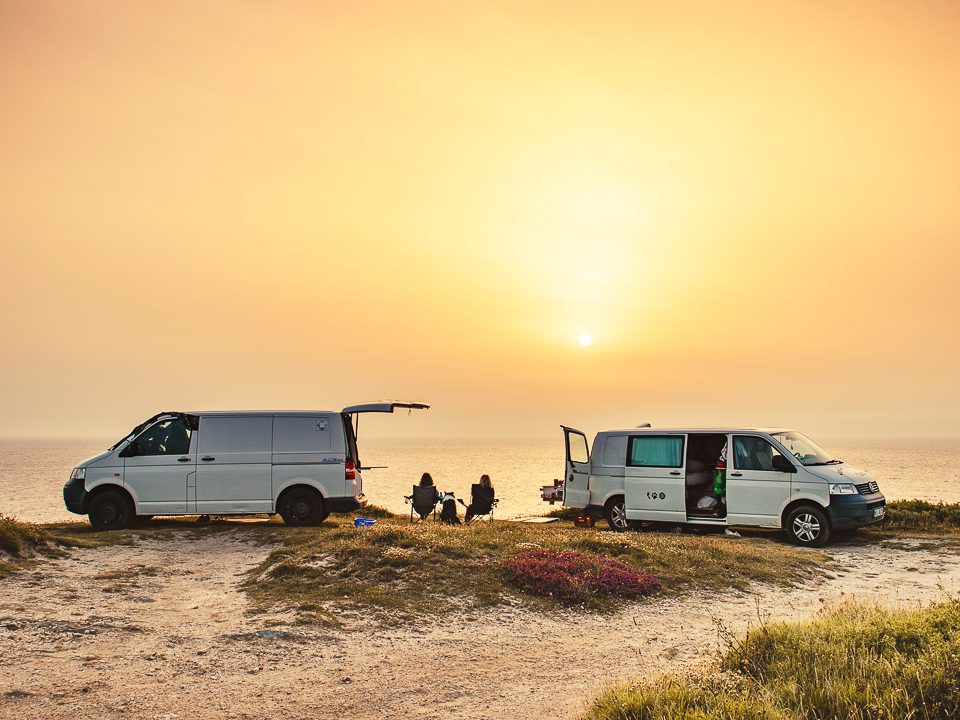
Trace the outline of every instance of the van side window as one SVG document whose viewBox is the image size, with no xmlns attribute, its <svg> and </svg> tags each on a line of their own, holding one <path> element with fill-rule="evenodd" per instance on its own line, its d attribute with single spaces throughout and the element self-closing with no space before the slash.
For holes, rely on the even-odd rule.
<svg viewBox="0 0 960 720">
<path fill-rule="evenodd" d="M 602 466 L 622 467 L 625 463 L 627 451 L 627 436 L 608 436 L 604 445 L 601 462 Z"/>
<path fill-rule="evenodd" d="M 734 436 L 734 465 L 736 469 L 758 471 L 773 471 L 773 457 L 782 455 L 771 443 L 762 437 L 748 436 Z"/>
<path fill-rule="evenodd" d="M 644 436 L 631 436 L 628 457 L 628 465 L 632 467 L 682 468 L 683 464 L 684 438 L 680 436 L 662 436 L 644 435 Z"/>
<path fill-rule="evenodd" d="M 179 419 L 172 419 L 160 422 L 150 427 L 135 439 L 128 456 L 182 455 L 190 452 L 190 446 L 191 430 Z"/>
</svg>

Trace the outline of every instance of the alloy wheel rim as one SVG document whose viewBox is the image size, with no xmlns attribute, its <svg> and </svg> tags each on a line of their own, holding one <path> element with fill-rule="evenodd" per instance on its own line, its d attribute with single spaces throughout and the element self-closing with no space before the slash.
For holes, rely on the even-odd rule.
<svg viewBox="0 0 960 720">
<path fill-rule="evenodd" d="M 619 528 L 627 528 L 627 520 L 624 505 L 617 505 L 613 506 L 611 514 L 614 525 Z"/>
<path fill-rule="evenodd" d="M 793 531 L 796 537 L 803 542 L 813 542 L 819 535 L 821 531 L 821 527 L 817 518 L 809 513 L 802 513 L 795 518 L 793 524 Z"/>
</svg>

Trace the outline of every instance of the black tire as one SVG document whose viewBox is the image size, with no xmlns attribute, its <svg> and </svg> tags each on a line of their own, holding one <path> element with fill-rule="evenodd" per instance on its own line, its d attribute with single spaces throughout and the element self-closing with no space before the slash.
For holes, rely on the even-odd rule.
<svg viewBox="0 0 960 720">
<path fill-rule="evenodd" d="M 805 547 L 823 547 L 830 540 L 831 530 L 829 519 L 825 511 L 817 505 L 803 505 L 793 509 L 787 516 L 784 525 L 784 529 L 792 543 Z"/>
<path fill-rule="evenodd" d="M 91 526 L 96 530 L 111 530 L 127 528 L 133 524 L 135 517 L 133 506 L 128 496 L 118 491 L 107 490 L 95 495 L 90 503 L 88 515 Z"/>
<path fill-rule="evenodd" d="M 309 488 L 299 487 L 291 490 L 283 495 L 277 509 L 285 524 L 293 526 L 306 526 L 319 524 L 327 517 L 328 512 L 322 498 L 318 492 Z"/>
<path fill-rule="evenodd" d="M 624 532 L 629 530 L 636 529 L 636 523 L 627 519 L 625 509 L 625 499 L 622 497 L 614 497 L 607 502 L 604 508 L 604 515 L 611 530 L 615 532 Z"/>
</svg>

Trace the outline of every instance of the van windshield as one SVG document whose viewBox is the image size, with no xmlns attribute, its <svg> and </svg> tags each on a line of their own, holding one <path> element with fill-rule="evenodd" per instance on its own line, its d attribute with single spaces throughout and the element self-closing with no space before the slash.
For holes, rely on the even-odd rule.
<svg viewBox="0 0 960 720">
<path fill-rule="evenodd" d="M 795 432 L 778 432 L 771 435 L 780 442 L 802 465 L 807 466 L 838 464 L 843 461 L 837 459 L 803 434 Z"/>
<path fill-rule="evenodd" d="M 154 418 L 150 419 L 134 427 L 130 432 L 108 448 L 108 451 L 112 451 L 118 448 L 122 443 L 135 437 L 146 428 L 146 427 Z"/>
</svg>

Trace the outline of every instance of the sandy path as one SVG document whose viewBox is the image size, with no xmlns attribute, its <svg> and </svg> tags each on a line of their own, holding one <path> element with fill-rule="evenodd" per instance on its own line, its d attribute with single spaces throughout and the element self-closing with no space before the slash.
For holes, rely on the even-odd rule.
<svg viewBox="0 0 960 720">
<path fill-rule="evenodd" d="M 594 694 L 608 684 L 693 666 L 719 648 L 718 619 L 729 631 L 742 632 L 760 616 L 800 619 L 843 597 L 861 597 L 914 606 L 960 588 L 959 558 L 935 541 L 899 541 L 829 550 L 845 571 L 831 579 L 786 590 L 760 586 L 752 592 L 641 601 L 610 617 L 559 611 L 542 615 L 518 608 L 498 609 L 494 615 L 465 614 L 421 626 L 379 630 L 359 625 L 347 631 L 299 626 L 282 617 L 247 617 L 237 583 L 268 549 L 244 543 L 237 532 L 79 551 L 0 581 L 0 717 L 33 718 L 103 717 L 186 718 L 218 717 L 485 718 L 576 717 Z M 100 575 L 137 566 L 148 568 L 132 589 Z"/>
</svg>

